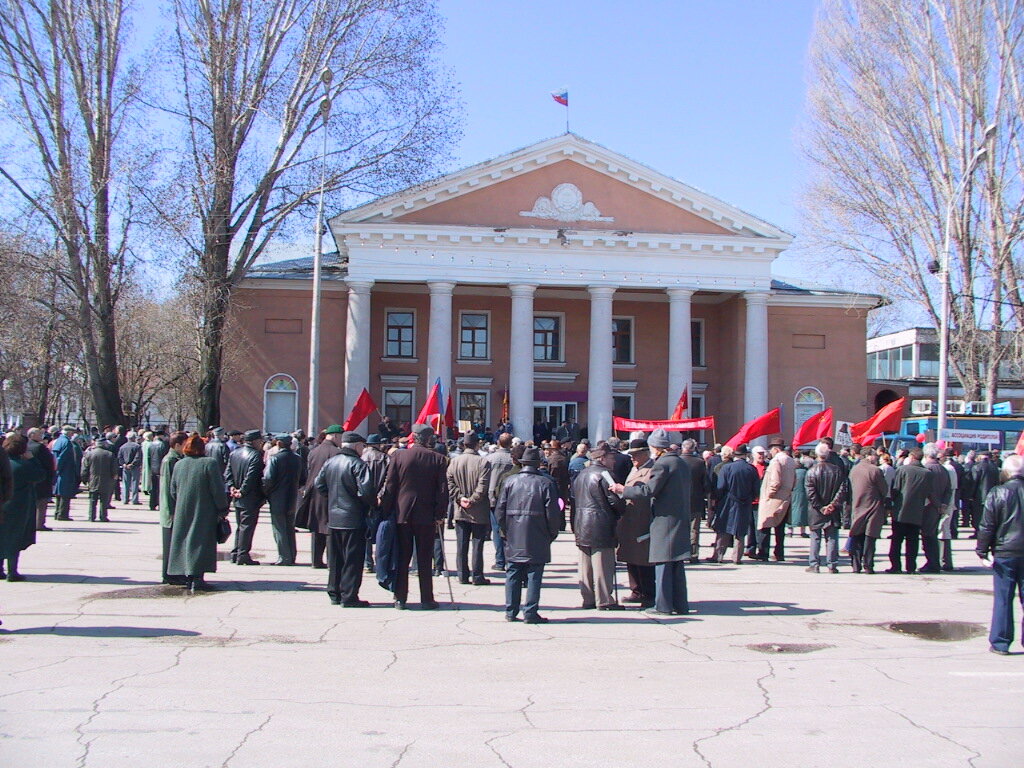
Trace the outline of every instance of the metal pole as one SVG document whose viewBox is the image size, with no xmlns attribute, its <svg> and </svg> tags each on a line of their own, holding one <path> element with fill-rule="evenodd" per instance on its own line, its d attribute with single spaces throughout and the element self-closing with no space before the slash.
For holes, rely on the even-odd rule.
<svg viewBox="0 0 1024 768">
<path fill-rule="evenodd" d="M 307 435 L 315 436 L 319 431 L 318 402 L 320 336 L 322 251 L 327 143 L 327 127 L 331 104 L 329 96 L 325 95 L 320 104 L 320 110 L 323 120 L 323 141 L 321 155 L 321 172 L 313 261 L 312 310 L 311 314 L 310 337 L 309 399 L 308 406 Z M 321 74 L 321 80 L 327 89 L 332 79 L 331 70 L 325 68 Z"/>
</svg>

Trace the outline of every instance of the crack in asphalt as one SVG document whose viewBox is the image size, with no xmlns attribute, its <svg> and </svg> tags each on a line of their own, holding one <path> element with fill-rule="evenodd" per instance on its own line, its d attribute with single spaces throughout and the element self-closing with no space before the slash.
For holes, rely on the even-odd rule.
<svg viewBox="0 0 1024 768">
<path fill-rule="evenodd" d="M 772 661 L 766 661 L 770 671 L 755 681 L 763 700 L 763 706 L 756 712 L 737 724 L 717 729 L 710 735 L 694 741 L 692 747 L 694 752 L 708 768 L 713 768 L 712 763 L 699 747 L 701 743 L 709 741 L 729 732 L 736 731 L 749 724 L 771 709 L 772 704 L 770 694 L 765 686 L 765 681 L 775 677 L 776 671 Z"/>
<path fill-rule="evenodd" d="M 391 764 L 390 768 L 396 768 L 401 763 L 409 749 L 417 742 L 414 740 L 406 744 L 402 749 L 395 761 Z"/>
<path fill-rule="evenodd" d="M 965 745 L 948 736 L 919 723 L 904 713 L 896 709 L 889 705 L 882 705 L 885 709 L 900 717 L 913 726 L 935 737 L 948 742 L 970 754 L 967 760 L 967 764 L 973 768 L 977 759 L 981 758 L 981 753 L 972 748 Z"/>
<path fill-rule="evenodd" d="M 233 748 L 231 752 L 221 765 L 221 768 L 226 768 L 250 738 L 257 733 L 263 730 L 273 717 L 270 713 L 261 724 L 245 733 L 237 745 Z"/>
</svg>

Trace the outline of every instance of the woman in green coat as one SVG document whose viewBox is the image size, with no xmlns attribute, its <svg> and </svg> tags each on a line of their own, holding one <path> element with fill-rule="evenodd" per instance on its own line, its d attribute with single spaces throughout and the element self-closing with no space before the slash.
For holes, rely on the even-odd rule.
<svg viewBox="0 0 1024 768">
<path fill-rule="evenodd" d="M 0 524 L 0 576 L 11 582 L 26 580 L 18 571 L 19 553 L 35 542 L 35 487 L 46 476 L 42 467 L 28 450 L 28 440 L 20 434 L 11 434 L 2 443 L 10 461 L 12 481 L 10 498 L 3 506 Z M 6 574 L 3 570 L 6 562 Z"/>
<path fill-rule="evenodd" d="M 800 455 L 798 459 L 796 474 L 796 483 L 793 490 L 791 501 L 789 525 L 791 532 L 799 527 L 799 536 L 808 537 L 806 530 L 808 523 L 808 506 L 804 482 L 809 467 L 813 465 L 813 460 L 806 456 Z"/>
<path fill-rule="evenodd" d="M 219 464 L 215 458 L 205 456 L 205 443 L 198 433 L 194 433 L 183 443 L 181 451 L 184 455 L 174 466 L 169 489 L 169 499 L 174 512 L 167 569 L 168 576 L 184 576 L 186 589 L 193 592 L 210 589 L 204 579 L 204 574 L 216 571 L 216 533 L 219 520 L 227 516 L 229 504 Z"/>
</svg>

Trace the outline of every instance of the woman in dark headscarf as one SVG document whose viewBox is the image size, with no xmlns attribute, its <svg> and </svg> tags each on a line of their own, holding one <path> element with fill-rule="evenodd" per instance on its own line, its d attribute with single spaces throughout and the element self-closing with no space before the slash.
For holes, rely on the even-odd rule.
<svg viewBox="0 0 1024 768">
<path fill-rule="evenodd" d="M 4 503 L 0 519 L 0 577 L 12 582 L 26 580 L 18 571 L 19 553 L 35 542 L 35 527 L 36 485 L 45 478 L 45 472 L 39 463 L 28 450 L 28 440 L 23 436 L 12 432 L 3 442 L 3 448 L 8 455 L 11 469 L 11 483 L 9 500 Z M 6 574 L 3 568 L 6 563 Z"/>
</svg>

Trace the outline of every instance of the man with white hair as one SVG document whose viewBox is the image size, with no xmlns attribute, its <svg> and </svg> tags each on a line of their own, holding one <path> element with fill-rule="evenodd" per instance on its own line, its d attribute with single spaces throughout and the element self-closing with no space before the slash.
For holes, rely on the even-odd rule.
<svg viewBox="0 0 1024 768">
<path fill-rule="evenodd" d="M 992 556 L 994 606 L 989 637 L 991 652 L 1007 656 L 1014 637 L 1013 603 L 1015 595 L 1024 605 L 1024 457 L 1014 454 L 1007 457 L 1003 464 L 1004 483 L 994 488 L 986 497 L 977 535 L 976 552 L 985 565 L 989 565 L 989 557 Z"/>
<path fill-rule="evenodd" d="M 136 441 L 137 435 L 134 431 L 129 431 L 126 435 L 126 441 L 118 451 L 118 463 L 121 470 L 123 498 L 126 503 L 139 505 L 139 483 L 142 465 L 142 448 Z"/>
<path fill-rule="evenodd" d="M 940 452 L 933 442 L 923 446 L 923 465 L 932 475 L 931 493 L 927 502 L 921 530 L 922 545 L 926 559 L 925 565 L 920 569 L 921 573 L 935 574 L 940 573 L 940 556 L 939 533 L 940 521 L 952 496 L 952 490 L 949 474 L 939 461 L 938 457 Z"/>
<path fill-rule="evenodd" d="M 807 471 L 805 485 L 809 511 L 809 518 L 811 533 L 808 572 L 818 573 L 820 569 L 820 551 L 822 538 L 826 540 L 826 562 L 831 573 L 838 573 L 838 536 L 841 508 L 847 497 L 846 477 L 841 469 L 829 461 L 831 450 L 826 443 L 822 442 L 815 447 L 816 464 Z"/>
<path fill-rule="evenodd" d="M 903 573 L 900 564 L 900 554 L 905 542 L 905 569 L 908 574 L 916 573 L 920 534 L 926 506 L 932 494 L 933 475 L 921 465 L 922 450 L 916 447 L 910 450 L 906 461 L 897 468 L 893 478 L 891 493 L 894 507 L 893 520 L 893 533 L 889 551 L 890 567 L 885 573 Z"/>
</svg>

